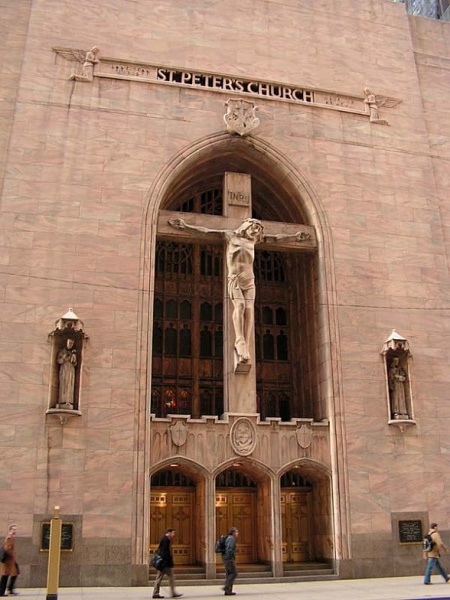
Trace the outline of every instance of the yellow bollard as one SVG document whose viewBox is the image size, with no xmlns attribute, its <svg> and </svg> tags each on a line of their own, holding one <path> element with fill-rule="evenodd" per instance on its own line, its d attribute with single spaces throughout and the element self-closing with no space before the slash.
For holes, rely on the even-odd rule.
<svg viewBox="0 0 450 600">
<path fill-rule="evenodd" d="M 62 530 L 62 522 L 59 516 L 59 506 L 55 506 L 53 518 L 51 519 L 50 530 L 49 553 L 47 583 L 47 593 L 46 600 L 57 600 L 58 594 L 60 563 L 61 536 Z"/>
</svg>

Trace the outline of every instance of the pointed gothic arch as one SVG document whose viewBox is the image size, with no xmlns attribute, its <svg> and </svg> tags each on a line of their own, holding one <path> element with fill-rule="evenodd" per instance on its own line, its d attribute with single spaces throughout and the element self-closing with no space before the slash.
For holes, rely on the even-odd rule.
<svg viewBox="0 0 450 600">
<path fill-rule="evenodd" d="M 289 159 L 268 143 L 255 137 L 239 138 L 225 134 L 216 134 L 199 140 L 181 152 L 162 170 L 152 186 L 143 218 L 142 259 L 141 279 L 142 289 L 142 309 L 140 325 L 142 336 L 141 352 L 142 380 L 141 405 L 146 406 L 151 373 L 148 359 L 152 344 L 149 334 L 153 308 L 152 284 L 154 273 L 153 255 L 156 241 L 156 226 L 159 210 L 170 205 L 170 198 L 181 195 L 182 190 L 195 188 L 196 183 L 202 178 L 204 182 L 213 182 L 223 170 L 248 171 L 258 180 L 262 198 L 269 192 L 274 193 L 277 199 L 276 208 L 271 217 L 275 219 L 282 217 L 286 222 L 303 222 L 315 227 L 318 243 L 315 299 L 317 308 L 320 337 L 317 344 L 317 351 L 320 356 L 321 370 L 318 376 L 320 383 L 320 396 L 323 400 L 324 414 L 332 423 L 332 441 L 345 439 L 342 422 L 333 418 L 341 413 L 341 395 L 336 304 L 333 300 L 335 294 L 332 243 L 325 213 L 318 197 L 311 186 Z M 331 459 L 333 475 L 332 480 L 332 511 L 338 521 L 335 532 L 338 536 L 348 530 L 345 504 L 346 472 L 344 460 L 333 446 Z M 348 541 L 347 546 L 340 544 L 334 546 L 342 549 L 342 555 L 336 558 L 348 557 Z"/>
<path fill-rule="evenodd" d="M 287 222 L 304 222 L 314 227 L 318 240 L 317 263 L 317 301 L 320 336 L 318 349 L 323 367 L 326 371 L 320 374 L 321 393 L 330 415 L 341 410 L 340 362 L 337 350 L 338 342 L 338 321 L 335 296 L 333 245 L 325 211 L 318 195 L 310 183 L 290 160 L 271 144 L 254 136 L 242 138 L 221 133 L 202 138 L 180 152 L 160 171 L 149 192 L 143 215 L 143 232 L 141 248 L 141 284 L 143 304 L 141 329 L 143 338 L 142 352 L 146 353 L 151 347 L 152 342 L 148 334 L 148 324 L 152 321 L 153 307 L 153 298 L 149 296 L 154 273 L 154 263 L 152 259 L 156 242 L 156 225 L 160 210 L 170 205 L 170 198 L 180 194 L 183 189 L 190 189 L 202 178 L 206 184 L 222 173 L 225 163 L 227 168 L 242 171 L 248 167 L 252 173 L 262 178 L 264 192 L 275 189 L 275 196 Z M 142 364 L 146 365 L 147 355 L 142 357 Z"/>
<path fill-rule="evenodd" d="M 257 300 L 271 305 L 264 307 L 276 315 L 272 323 L 265 323 L 263 307 L 256 311 L 256 352 L 259 363 L 257 378 L 258 411 L 264 417 L 279 417 L 287 421 L 294 417 L 309 417 L 320 420 L 330 414 L 327 399 L 334 395 L 322 392 L 319 386 L 328 385 L 331 377 L 316 371 L 329 345 L 314 339 L 317 331 L 324 332 L 323 318 L 316 319 L 314 304 L 321 313 L 325 304 L 320 301 L 320 258 L 304 255 L 289 258 L 289 268 L 273 259 L 277 254 L 260 251 L 255 262 L 259 283 Z M 272 147 L 257 138 L 238 138 L 224 134 L 205 138 L 202 150 L 193 145 L 190 152 L 174 158 L 173 170 L 161 186 L 155 183 L 155 193 L 159 195 L 159 202 L 154 202 L 152 222 L 156 224 L 159 209 L 168 209 L 220 215 L 223 210 L 202 206 L 215 200 L 208 197 L 219 190 L 226 171 L 248 172 L 252 177 L 253 217 L 286 223 L 309 224 L 320 213 L 314 205 L 317 200 L 310 187 Z M 216 346 L 212 365 L 203 359 L 212 345 L 213 336 L 220 337 L 222 324 L 209 322 L 198 332 L 192 332 L 192 321 L 168 317 L 154 321 L 153 347 L 160 352 L 161 340 L 164 346 L 163 356 L 154 361 L 152 392 L 152 411 L 159 416 L 175 412 L 199 416 L 205 412 L 218 415 L 228 409 L 221 383 L 211 376 L 220 369 Z M 184 275 L 188 272 L 194 282 L 204 273 L 189 244 L 173 248 L 169 245 L 163 252 L 172 254 L 172 259 Z M 205 376 L 199 386 L 190 363 L 204 363 Z M 161 246 L 157 246 L 157 258 L 150 264 L 157 272 L 162 270 Z M 289 286 L 297 286 L 296 302 L 289 302 Z M 175 367 L 184 356 L 185 376 L 179 377 L 180 370 Z M 297 317 L 303 324 L 303 337 L 293 323 Z M 291 273 L 292 282 L 282 280 L 286 272 Z M 211 253 L 211 248 L 205 248 L 200 255 Z M 214 289 L 224 286 L 219 280 Z M 212 255 L 210 264 L 218 264 Z M 200 345 L 200 357 L 194 354 Z M 177 251 L 184 256 L 173 257 Z M 165 270 L 172 270 L 168 262 Z M 300 378 L 294 376 L 294 372 L 300 373 Z M 192 356 L 186 348 L 194 350 Z"/>
</svg>

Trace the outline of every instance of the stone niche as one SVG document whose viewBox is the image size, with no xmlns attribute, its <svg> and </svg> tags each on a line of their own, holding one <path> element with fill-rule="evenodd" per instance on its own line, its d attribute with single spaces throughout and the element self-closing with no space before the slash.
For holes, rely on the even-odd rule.
<svg viewBox="0 0 450 600">
<path fill-rule="evenodd" d="M 47 415 L 56 415 L 64 425 L 68 418 L 75 416 L 81 416 L 81 401 L 83 358 L 84 347 L 87 339 L 83 323 L 70 307 L 68 312 L 55 322 L 55 328 L 49 335 L 49 341 L 52 345 L 49 396 Z"/>
<path fill-rule="evenodd" d="M 402 336 L 394 329 L 390 335 L 386 340 L 381 351 L 383 357 L 386 382 L 386 392 L 388 416 L 388 421 L 389 425 L 398 426 L 403 433 L 405 426 L 414 425 L 415 421 L 413 411 L 413 398 L 411 380 L 411 368 L 410 363 L 411 355 L 408 340 Z"/>
</svg>

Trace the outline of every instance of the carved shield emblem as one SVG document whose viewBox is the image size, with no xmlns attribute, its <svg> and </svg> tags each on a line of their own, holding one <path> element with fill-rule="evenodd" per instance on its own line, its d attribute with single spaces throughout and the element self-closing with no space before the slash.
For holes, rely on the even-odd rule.
<svg viewBox="0 0 450 600">
<path fill-rule="evenodd" d="M 185 444 L 187 437 L 187 428 L 186 424 L 182 423 L 181 421 L 177 421 L 175 424 L 170 427 L 170 430 L 172 441 L 175 445 L 179 447 Z"/>
<path fill-rule="evenodd" d="M 255 114 L 257 108 L 253 102 L 240 99 L 236 100 L 230 99 L 225 104 L 227 107 L 227 111 L 224 116 L 224 120 L 227 126 L 227 130 L 230 132 L 237 133 L 242 136 L 245 136 L 258 126 L 260 121 Z"/>
<path fill-rule="evenodd" d="M 303 423 L 302 426 L 296 430 L 297 441 L 300 447 L 305 449 L 311 446 L 312 440 L 312 431 L 310 427 Z"/>
</svg>

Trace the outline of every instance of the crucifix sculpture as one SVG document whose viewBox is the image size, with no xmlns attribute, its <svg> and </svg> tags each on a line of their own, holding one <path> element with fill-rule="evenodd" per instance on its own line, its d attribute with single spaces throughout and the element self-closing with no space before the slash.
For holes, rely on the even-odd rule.
<svg viewBox="0 0 450 600">
<path fill-rule="evenodd" d="M 253 331 L 254 323 L 255 284 L 253 267 L 256 244 L 270 241 L 291 240 L 299 242 L 310 239 L 311 234 L 304 231 L 299 231 L 293 234 L 284 234 L 264 235 L 264 225 L 258 219 L 248 218 L 244 220 L 236 230 L 221 230 L 188 224 L 182 218 L 168 220 L 170 225 L 176 229 L 194 231 L 206 234 L 218 234 L 224 237 L 226 241 L 227 286 L 229 297 L 233 305 L 232 319 L 234 327 L 235 339 L 234 344 L 238 363 L 247 363 L 250 359 L 251 332 Z"/>
</svg>

